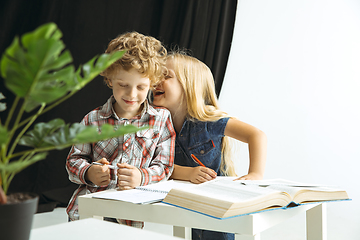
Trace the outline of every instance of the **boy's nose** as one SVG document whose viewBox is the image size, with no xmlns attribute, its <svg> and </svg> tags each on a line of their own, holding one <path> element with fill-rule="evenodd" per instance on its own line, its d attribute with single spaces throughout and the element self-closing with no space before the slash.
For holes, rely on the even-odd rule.
<svg viewBox="0 0 360 240">
<path fill-rule="evenodd" d="M 136 88 L 131 88 L 128 93 L 129 96 L 133 98 L 136 97 L 137 93 Z"/>
</svg>

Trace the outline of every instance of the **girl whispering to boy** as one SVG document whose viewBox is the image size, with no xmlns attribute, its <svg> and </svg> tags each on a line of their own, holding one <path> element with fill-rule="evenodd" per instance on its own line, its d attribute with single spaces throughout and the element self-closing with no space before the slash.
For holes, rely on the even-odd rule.
<svg viewBox="0 0 360 240">
<path fill-rule="evenodd" d="M 230 116 L 219 108 L 215 91 L 213 76 L 209 68 L 203 63 L 195 58 L 179 52 L 168 53 L 166 65 L 167 71 L 164 79 L 153 92 L 153 105 L 165 107 L 170 110 L 176 134 L 175 165 L 171 178 L 190 181 L 194 183 L 202 183 L 221 175 L 230 176 L 236 176 L 233 162 L 230 155 L 229 137 L 243 142 L 248 143 L 250 161 L 248 173 L 238 179 L 251 180 L 263 179 L 265 169 L 267 141 L 266 136 L 261 130 Z M 216 232 L 196 229 L 192 229 L 192 239 L 234 239 L 234 234 Z"/>
</svg>

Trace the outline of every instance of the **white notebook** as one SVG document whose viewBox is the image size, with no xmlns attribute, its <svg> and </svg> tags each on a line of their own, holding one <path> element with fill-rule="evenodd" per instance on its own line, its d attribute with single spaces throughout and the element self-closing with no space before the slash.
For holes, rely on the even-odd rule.
<svg viewBox="0 0 360 240">
<path fill-rule="evenodd" d="M 106 190 L 97 194 L 92 197 L 94 198 L 98 198 L 114 200 L 130 202 L 136 204 L 147 204 L 162 201 L 170 190 L 173 188 L 181 188 L 186 186 L 193 185 L 192 183 L 185 181 L 171 180 L 164 181 L 157 183 L 152 184 L 145 186 L 141 186 L 134 189 L 128 190 L 122 190 L 114 189 Z"/>
</svg>

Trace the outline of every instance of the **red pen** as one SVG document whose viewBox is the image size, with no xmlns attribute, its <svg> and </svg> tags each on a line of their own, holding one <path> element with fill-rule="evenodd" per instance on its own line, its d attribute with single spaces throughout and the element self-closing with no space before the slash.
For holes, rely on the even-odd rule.
<svg viewBox="0 0 360 240">
<path fill-rule="evenodd" d="M 207 167 L 198 159 L 197 158 L 194 154 L 191 154 L 191 157 L 199 164 L 204 167 Z"/>
</svg>

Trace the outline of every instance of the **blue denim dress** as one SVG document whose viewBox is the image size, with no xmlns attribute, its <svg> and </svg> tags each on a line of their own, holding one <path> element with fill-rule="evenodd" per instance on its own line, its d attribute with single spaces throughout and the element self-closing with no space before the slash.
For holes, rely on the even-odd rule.
<svg viewBox="0 0 360 240">
<path fill-rule="evenodd" d="M 213 122 L 205 122 L 194 120 L 185 120 L 180 133 L 177 133 L 175 145 L 175 164 L 183 166 L 195 167 L 200 165 L 193 159 L 192 154 L 207 167 L 213 169 L 220 177 L 221 151 L 221 144 L 225 129 L 229 118 L 224 118 Z M 234 234 L 197 229 L 192 229 L 192 240 L 234 240 Z"/>
</svg>

